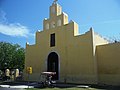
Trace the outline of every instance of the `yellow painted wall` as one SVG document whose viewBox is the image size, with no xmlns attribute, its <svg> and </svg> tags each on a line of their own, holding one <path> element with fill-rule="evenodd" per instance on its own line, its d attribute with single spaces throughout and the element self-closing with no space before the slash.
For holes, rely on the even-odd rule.
<svg viewBox="0 0 120 90">
<path fill-rule="evenodd" d="M 93 57 L 92 42 L 92 33 L 93 32 L 89 31 L 83 35 L 75 36 L 76 32 L 73 32 L 78 30 L 77 24 L 74 22 L 73 22 L 61 27 L 57 27 L 54 29 L 41 31 L 36 33 L 36 44 L 34 45 L 27 45 L 26 48 L 26 62 L 25 67 L 30 66 L 34 67 L 33 68 L 33 73 L 31 76 L 31 80 L 38 80 L 39 76 L 42 71 L 46 71 L 46 66 L 47 68 L 46 62 L 47 64 L 47 58 L 50 52 L 55 52 L 59 55 L 60 67 L 60 81 L 62 81 L 66 80 L 67 82 L 71 82 L 92 83 L 96 83 L 96 76 Z M 50 47 L 50 34 L 53 34 L 51 33 L 55 33 L 56 37 L 56 46 L 54 47 Z"/>
<path fill-rule="evenodd" d="M 78 24 L 72 21 L 68 23 L 68 16 L 64 13 L 59 14 L 57 13 L 60 7 L 59 8 L 58 4 L 52 4 L 52 6 L 50 8 L 50 18 L 48 19 L 44 19 L 43 24 L 43 31 L 39 32 L 36 32 L 36 41 L 35 45 L 26 45 L 25 67 L 32 66 L 33 68 L 33 73 L 34 74 L 30 75 L 30 80 L 34 81 L 39 80 L 40 73 L 43 71 L 47 71 L 47 59 L 48 55 L 52 52 L 56 52 L 58 54 L 59 58 L 59 62 L 60 66 L 59 71 L 60 74 L 59 81 L 73 82 L 78 83 L 76 82 L 87 83 L 96 83 L 96 70 L 94 66 L 95 66 L 94 63 L 95 65 L 93 54 L 93 34 L 91 30 L 82 35 L 79 35 L 78 30 Z M 50 47 L 50 35 L 52 34 L 55 33 L 56 39 L 56 43 L 55 47 Z M 56 24 L 59 19 L 61 20 L 61 26 L 57 26 L 57 24 Z M 55 13 L 52 13 L 52 7 L 55 7 L 56 9 Z M 51 23 L 54 22 L 55 22 L 54 27 L 55 28 L 51 27 Z M 24 72 L 25 80 L 27 80 L 27 74 L 25 73 Z M 46 24 L 49 24 L 49 26 L 48 30 L 46 30 Z"/>
<path fill-rule="evenodd" d="M 78 25 L 76 22 L 72 21 L 68 22 L 68 15 L 63 12 L 62 11 L 62 7 L 55 3 L 54 2 L 50 8 L 50 18 L 46 19 L 43 20 L 43 31 L 37 31 L 36 34 L 35 44 L 33 45 L 26 44 L 25 65 L 24 76 L 24 80 L 28 80 L 26 71 L 26 67 L 32 66 L 31 67 L 33 68 L 33 72 L 30 76 L 29 80 L 34 81 L 39 81 L 41 72 L 46 71 L 47 71 L 47 63 L 48 55 L 52 52 L 56 52 L 59 57 L 59 81 L 63 82 L 74 83 L 78 83 L 93 84 L 100 83 L 114 85 L 120 84 L 119 78 L 120 76 L 120 67 L 119 63 L 120 55 L 119 56 L 120 48 L 120 43 L 110 44 L 108 44 L 108 41 L 103 38 L 99 35 L 94 32 L 92 28 L 87 32 L 86 33 L 81 35 L 79 34 Z M 55 33 L 55 45 L 54 47 L 50 47 L 50 35 L 52 34 Z M 53 7 L 55 8 L 55 12 L 52 11 Z M 59 19 L 61 22 L 59 26 L 58 24 Z"/>
<path fill-rule="evenodd" d="M 98 46 L 97 45 L 97 50 L 95 51 L 97 51 L 98 67 L 99 83 L 113 85 L 120 85 L 120 43 L 112 43 L 114 44 L 109 44 Z"/>
</svg>

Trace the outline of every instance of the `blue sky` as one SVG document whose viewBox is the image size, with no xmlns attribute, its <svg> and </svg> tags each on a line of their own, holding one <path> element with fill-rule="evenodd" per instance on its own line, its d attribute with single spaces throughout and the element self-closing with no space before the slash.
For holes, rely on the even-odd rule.
<svg viewBox="0 0 120 90">
<path fill-rule="evenodd" d="M 51 6 L 53 1 L 54 0 L 0 0 L 0 41 L 4 41 L 13 43 L 17 43 L 21 45 L 23 47 L 25 47 L 25 43 L 28 42 L 31 44 L 34 44 L 35 40 L 35 33 L 37 30 L 41 30 L 43 29 L 43 25 L 42 23 L 44 18 L 48 18 L 49 16 L 49 6 Z M 63 11 L 68 14 L 69 18 L 69 20 L 73 20 L 79 24 L 79 30 L 80 34 L 82 34 L 88 31 L 90 27 L 93 27 L 94 31 L 98 33 L 104 37 L 111 38 L 120 38 L 120 0 L 68 0 L 58 0 L 58 2 L 62 7 Z"/>
</svg>

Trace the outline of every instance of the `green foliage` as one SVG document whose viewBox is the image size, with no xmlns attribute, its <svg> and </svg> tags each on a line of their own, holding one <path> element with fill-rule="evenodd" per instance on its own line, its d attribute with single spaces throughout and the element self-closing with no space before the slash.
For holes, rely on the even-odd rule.
<svg viewBox="0 0 120 90">
<path fill-rule="evenodd" d="M 24 66 L 25 54 L 25 49 L 20 47 L 21 46 L 17 44 L 13 44 L 5 42 L 0 42 L 0 70 L 5 70 L 6 68 L 13 69 L 17 68 L 21 70 L 23 70 Z"/>
</svg>

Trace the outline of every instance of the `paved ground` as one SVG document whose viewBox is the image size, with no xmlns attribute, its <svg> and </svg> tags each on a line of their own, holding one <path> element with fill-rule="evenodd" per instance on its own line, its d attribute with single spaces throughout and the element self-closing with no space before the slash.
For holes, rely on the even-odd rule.
<svg viewBox="0 0 120 90">
<path fill-rule="evenodd" d="M 26 89 L 22 89 L 14 88 L 0 88 L 0 90 L 24 90 Z"/>
<path fill-rule="evenodd" d="M 21 85 L 23 84 L 16 84 L 18 85 L 9 83 L 6 84 L 7 83 L 0 85 L 0 90 L 25 90 L 25 88 L 32 88 L 36 87 L 39 88 L 46 88 L 42 85 L 44 84 L 33 83 L 31 83 L 30 82 L 29 87 L 28 86 L 27 84 Z M 62 88 L 70 88 L 75 87 L 84 88 L 88 88 L 89 86 L 84 85 L 80 85 L 66 84 L 53 84 L 53 87 Z M 11 84 L 11 85 L 10 86 L 10 84 Z"/>
<path fill-rule="evenodd" d="M 73 87 L 82 88 L 93 88 L 107 90 L 120 90 L 120 86 L 115 86 L 101 85 L 83 85 L 71 84 L 57 83 L 58 84 L 53 84 L 54 87 L 61 88 L 75 88 Z M 3 82 L 5 83 L 0 83 L 0 90 L 25 90 L 25 88 L 28 88 L 28 82 Z M 45 88 L 42 86 L 44 85 L 36 82 L 31 82 L 33 83 L 29 83 L 29 88 L 35 88 L 33 87 L 41 88 Z"/>
<path fill-rule="evenodd" d="M 8 90 L 24 90 L 24 88 L 34 88 L 34 86 L 22 85 L 0 85 L 0 89 L 1 90 L 1 89 L 4 90 L 5 87 L 5 90 L 7 89 Z"/>
</svg>

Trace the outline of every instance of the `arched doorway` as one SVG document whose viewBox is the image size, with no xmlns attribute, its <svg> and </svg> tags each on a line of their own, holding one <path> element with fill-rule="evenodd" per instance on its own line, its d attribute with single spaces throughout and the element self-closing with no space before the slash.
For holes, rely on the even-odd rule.
<svg viewBox="0 0 120 90">
<path fill-rule="evenodd" d="M 50 72 L 56 72 L 56 76 L 55 74 L 52 78 L 54 80 L 58 80 L 59 76 L 59 64 L 58 55 L 54 52 L 53 52 L 48 55 L 47 66 L 47 71 Z"/>
</svg>

